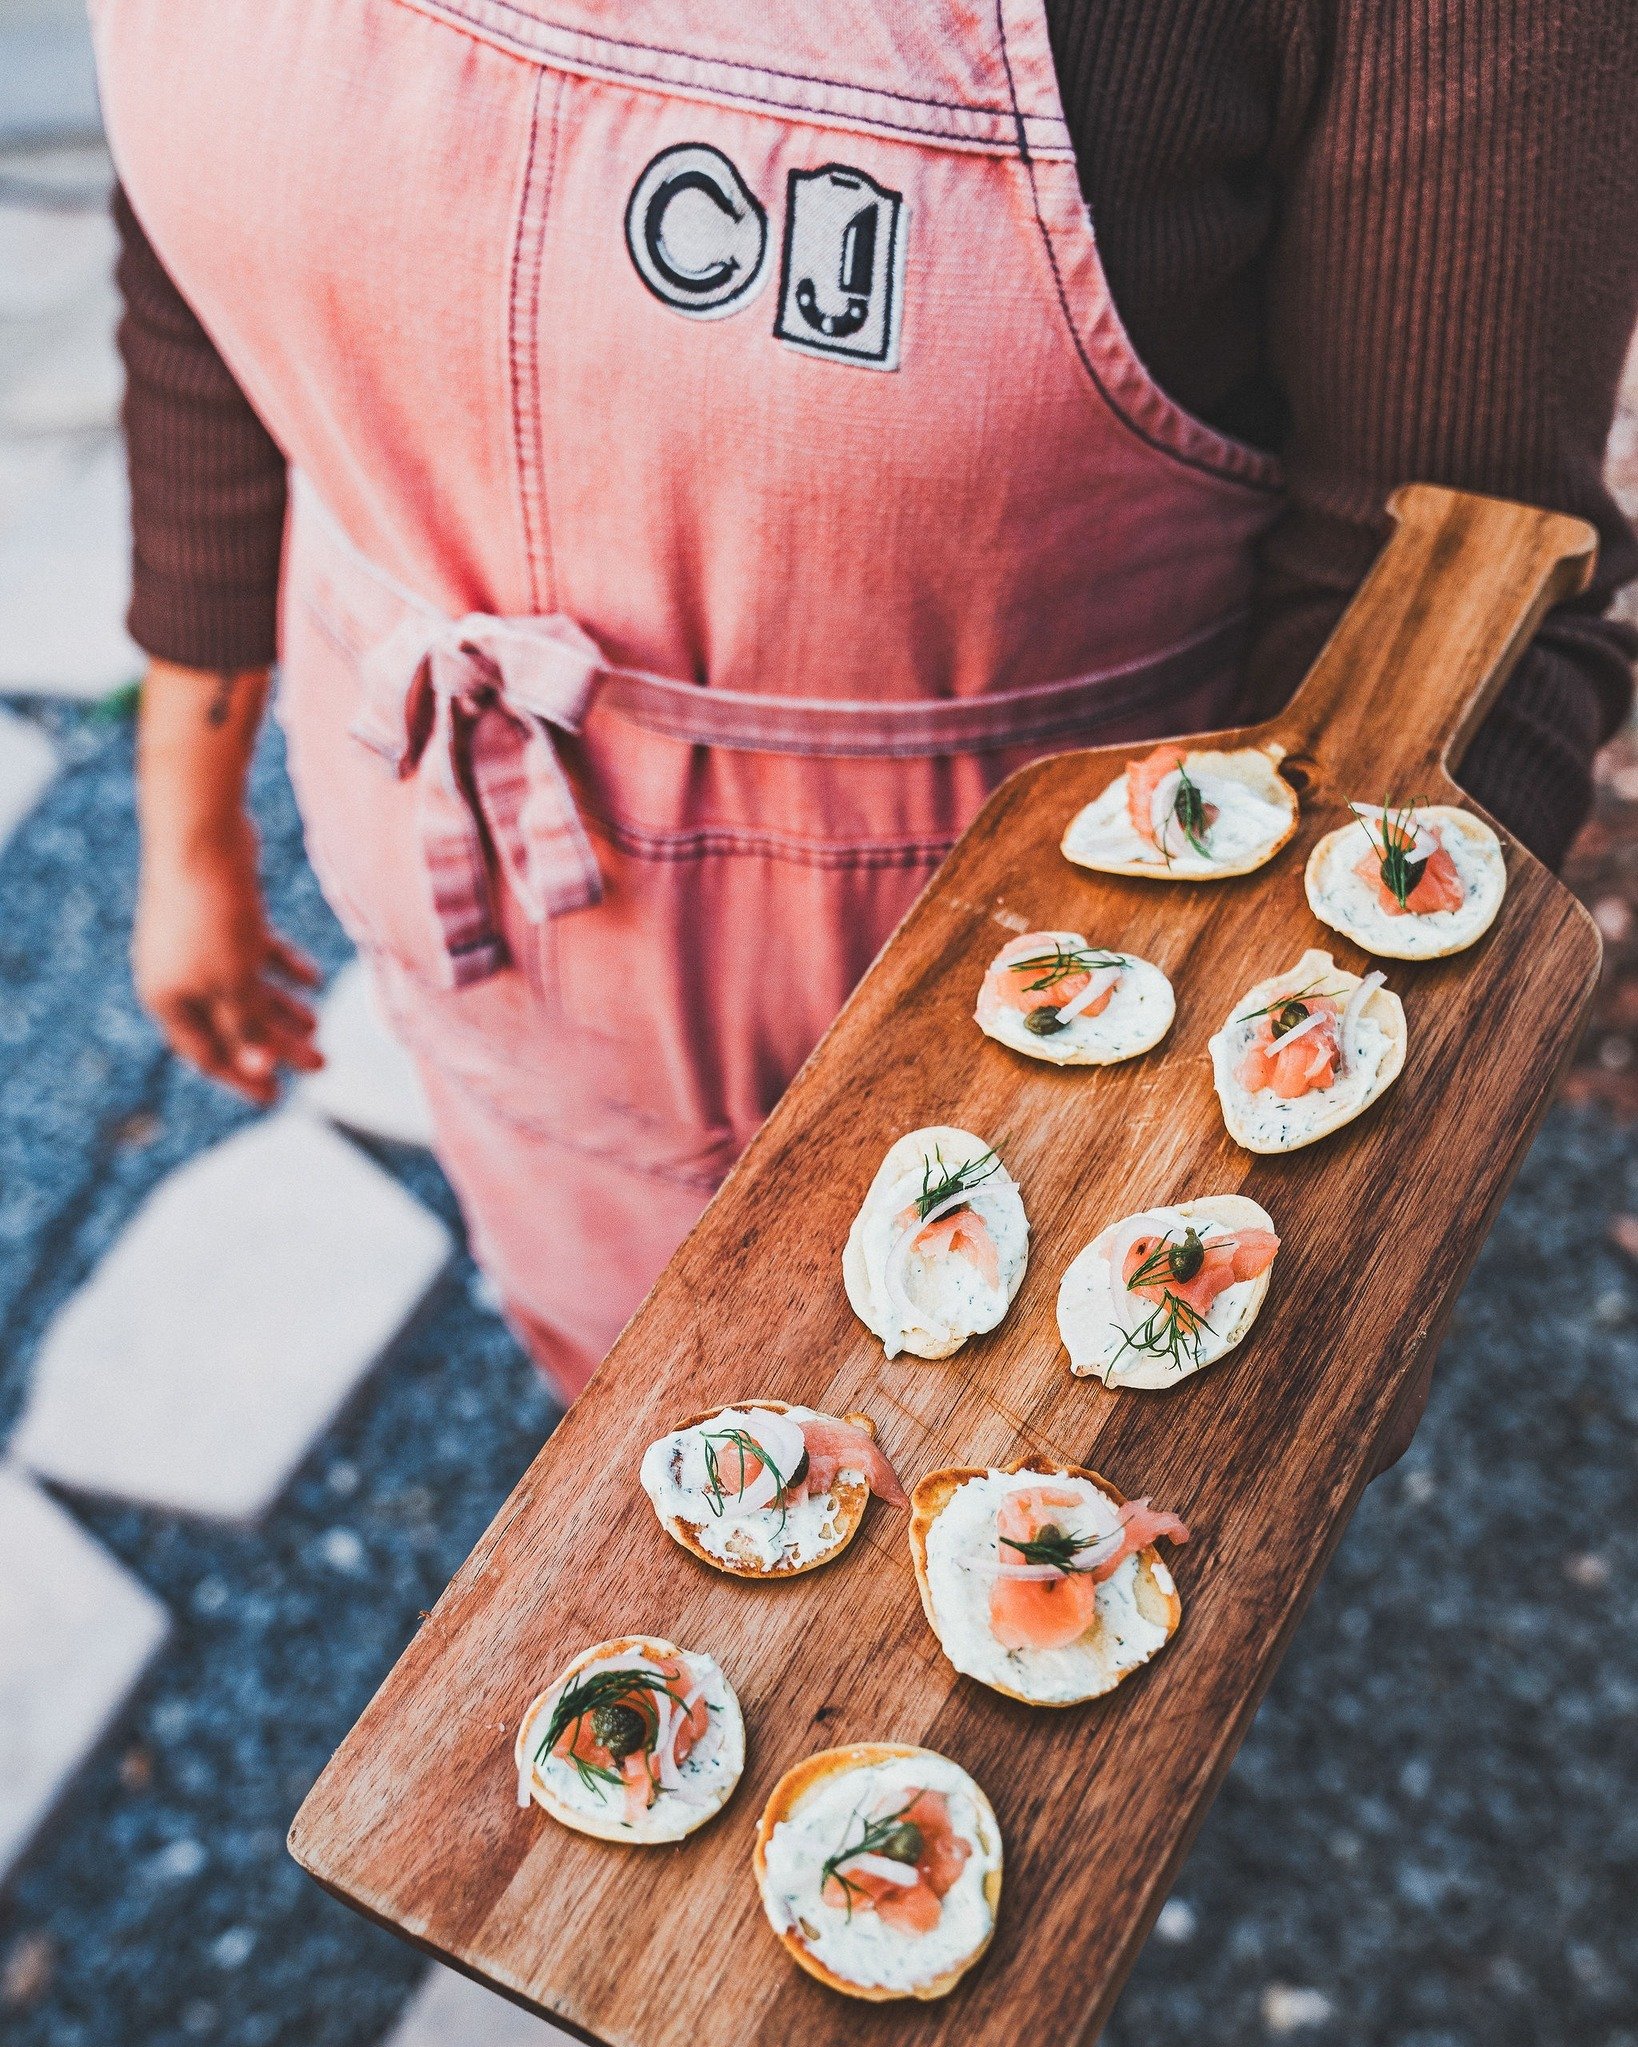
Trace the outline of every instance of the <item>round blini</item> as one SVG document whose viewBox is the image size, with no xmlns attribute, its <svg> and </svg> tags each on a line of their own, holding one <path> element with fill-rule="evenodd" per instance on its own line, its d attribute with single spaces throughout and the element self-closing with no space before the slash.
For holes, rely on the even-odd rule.
<svg viewBox="0 0 1638 2047">
<path fill-rule="evenodd" d="M 974 1018 L 985 1034 L 1012 1050 L 1045 1062 L 1061 1065 L 1106 1066 L 1138 1056 L 1160 1042 L 1174 1021 L 1175 1001 L 1171 984 L 1160 968 L 1130 953 L 1110 952 L 1107 957 L 1121 961 L 1120 979 L 1098 1015 L 1079 1014 L 1055 1032 L 1043 1036 L 1026 1028 L 1023 1012 L 1007 1003 L 997 991 L 1000 978 L 1011 975 L 1027 986 L 1029 973 L 1018 974 L 1014 963 L 1045 955 L 1046 971 L 1055 952 L 1104 958 L 1103 948 L 1091 948 L 1079 933 L 1064 931 L 1026 933 L 1010 942 L 991 962 L 979 992 Z"/>
<path fill-rule="evenodd" d="M 520 1804 L 537 1803 L 563 1826 L 611 1842 L 646 1845 L 676 1841 L 702 1826 L 729 1800 L 742 1774 L 745 1757 L 744 1724 L 737 1698 L 723 1671 L 709 1654 L 685 1651 L 660 1638 L 629 1637 L 597 1643 L 576 1656 L 553 1683 L 532 1701 L 520 1723 L 514 1745 Z M 676 1661 L 701 1688 L 711 1709 L 709 1730 L 680 1767 L 680 1789 L 662 1792 L 636 1821 L 624 1818 L 624 1795 L 614 1786 L 585 1787 L 572 1766 L 553 1756 L 537 1761 L 533 1753 L 549 1726 L 552 1711 L 566 1686 L 596 1670 Z"/>
<path fill-rule="evenodd" d="M 1071 1480 L 1119 1508 L 1126 1497 L 1095 1471 L 1034 1456 L 998 1470 L 963 1468 L 932 1472 L 920 1481 L 912 1494 L 910 1545 L 923 1611 L 955 1669 L 1016 1701 L 1043 1707 L 1067 1707 L 1103 1696 L 1162 1649 L 1180 1625 L 1181 1603 L 1172 1576 L 1152 1543 L 1130 1556 L 1097 1591 L 1097 1624 L 1080 1641 L 1056 1650 L 1006 1649 L 990 1633 L 987 1622 L 988 1581 L 960 1561 L 982 1542 L 995 1548 L 993 1522 L 997 1506 L 1020 1477 Z"/>
<path fill-rule="evenodd" d="M 900 1138 L 887 1152 L 851 1228 L 842 1257 L 844 1284 L 853 1312 L 882 1340 L 889 1359 L 904 1352 L 930 1361 L 954 1354 L 970 1337 L 998 1326 L 1021 1285 L 1028 1257 L 1028 1225 L 1019 1189 L 988 1144 L 973 1134 L 950 1126 L 931 1126 Z M 960 1255 L 925 1261 L 899 1243 L 909 1233 L 899 1218 L 929 1182 L 960 1167 L 978 1168 L 993 1158 L 995 1167 L 973 1181 L 968 1205 L 983 1221 L 996 1248 L 999 1284 L 992 1289 Z"/>
<path fill-rule="evenodd" d="M 1455 806 L 1419 806 L 1412 814 L 1416 823 L 1433 831 L 1449 854 L 1465 891 L 1465 899 L 1456 910 L 1391 914 L 1383 909 L 1375 886 L 1353 871 L 1361 856 L 1379 851 L 1376 841 L 1358 820 L 1325 835 L 1311 852 L 1304 875 L 1309 905 L 1318 919 L 1377 957 L 1424 960 L 1447 956 L 1470 947 L 1489 929 L 1500 909 L 1507 883 L 1506 863 L 1498 836 L 1484 820 Z"/>
<path fill-rule="evenodd" d="M 1141 1216 L 1154 1219 L 1157 1233 L 1192 1226 L 1204 1233 L 1210 1225 L 1222 1232 L 1256 1229 L 1274 1232 L 1274 1221 L 1260 1205 L 1244 1196 L 1225 1194 L 1142 1211 L 1111 1224 L 1078 1254 L 1063 1274 L 1057 1302 L 1057 1324 L 1075 1376 L 1094 1376 L 1107 1386 L 1148 1390 L 1168 1389 L 1220 1359 L 1245 1340 L 1268 1293 L 1272 1267 L 1251 1280 L 1231 1284 L 1218 1296 L 1199 1331 L 1198 1353 L 1183 1361 L 1144 1352 L 1125 1342 L 1126 1332 L 1116 1320 L 1115 1280 L 1107 1256 L 1117 1232 Z"/>
<path fill-rule="evenodd" d="M 1123 771 L 1103 792 L 1074 816 L 1063 837 L 1061 850 L 1071 862 L 1094 871 L 1172 881 L 1205 881 L 1247 874 L 1266 864 L 1296 833 L 1300 814 L 1296 792 L 1277 770 L 1277 756 L 1257 749 L 1187 751 L 1181 768 L 1221 813 L 1203 836 L 1207 852 L 1202 856 L 1173 825 L 1166 854 L 1136 831 L 1129 816 L 1127 774 Z"/>
<path fill-rule="evenodd" d="M 788 1527 L 806 1509 L 828 1499 L 831 1508 L 808 1514 L 803 1526 L 777 1533 L 778 1551 L 770 1562 L 765 1545 L 743 1520 L 720 1527 L 692 1522 L 667 1506 L 665 1489 L 653 1481 L 664 1476 L 651 1468 L 651 1461 L 676 1437 L 731 1410 L 718 1407 L 692 1417 L 648 1448 L 642 1463 L 642 1481 L 666 1533 L 704 1563 L 727 1574 L 748 1579 L 782 1579 L 818 1569 L 841 1554 L 858 1533 L 871 1494 L 867 1479 L 861 1474 L 842 1470 L 827 1495 L 804 1501 L 786 1517 Z M 773 1400 L 749 1400 L 729 1404 L 734 1411 L 756 1410 L 803 1419 L 817 1417 L 818 1411 Z M 839 1418 L 875 1438 L 875 1422 L 859 1412 Z M 760 1519 L 777 1520 L 773 1509 Z"/>
<path fill-rule="evenodd" d="M 1344 1005 L 1364 978 L 1337 967 L 1328 952 L 1312 948 L 1288 971 L 1255 985 L 1242 997 L 1219 1032 L 1209 1040 L 1215 1083 L 1229 1134 L 1241 1147 L 1258 1154 L 1284 1153 L 1315 1143 L 1362 1114 L 1394 1082 L 1404 1065 L 1408 1030 L 1400 998 L 1386 987 L 1375 987 L 1362 1007 L 1360 1061 L 1340 1072 L 1332 1086 L 1286 1101 L 1267 1088 L 1252 1093 L 1241 1084 L 1235 1073 L 1255 1030 L 1255 1015 L 1279 1000 L 1305 991 L 1336 996 Z"/>
<path fill-rule="evenodd" d="M 754 1852 L 754 1871 L 767 1918 L 781 1943 L 802 1970 L 843 1995 L 874 2002 L 943 1997 L 979 1961 L 993 1937 L 1002 1884 L 1003 1848 L 997 1817 L 981 1787 L 961 1766 L 931 1750 L 895 1743 L 864 1743 L 820 1752 L 797 1763 L 777 1783 L 760 1818 Z M 871 1795 L 872 1777 L 883 1794 L 914 1789 L 941 1791 L 949 1801 L 952 1823 L 972 1849 L 961 1876 L 945 1898 L 941 1926 L 917 1937 L 895 1933 L 871 1913 L 856 1912 L 851 1920 L 819 1899 L 821 1863 L 846 1839 L 846 1829 L 861 1800 Z"/>
</svg>

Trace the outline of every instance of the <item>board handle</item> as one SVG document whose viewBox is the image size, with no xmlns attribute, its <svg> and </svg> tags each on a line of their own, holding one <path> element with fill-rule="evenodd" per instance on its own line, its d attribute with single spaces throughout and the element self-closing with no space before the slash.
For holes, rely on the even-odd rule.
<svg viewBox="0 0 1638 2047">
<path fill-rule="evenodd" d="M 1368 785 L 1337 790 L 1350 800 L 1438 800 L 1450 794 L 1449 760 L 1457 760 L 1549 608 L 1586 588 L 1596 559 L 1597 535 L 1584 520 L 1529 506 L 1414 482 L 1397 489 L 1388 503 L 1396 528 L 1290 704 L 1262 730 L 1297 763 L 1365 779 Z"/>
</svg>

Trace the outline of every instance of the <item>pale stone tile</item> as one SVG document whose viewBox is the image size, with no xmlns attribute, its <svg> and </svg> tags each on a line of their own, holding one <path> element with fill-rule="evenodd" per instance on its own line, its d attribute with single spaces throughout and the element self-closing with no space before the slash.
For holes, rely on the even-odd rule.
<svg viewBox="0 0 1638 2047">
<path fill-rule="evenodd" d="M 95 133 L 100 121 L 86 7 L 63 0 L 5 0 L 0 16 L 5 32 L 5 64 L 0 67 L 0 141 L 28 140 L 49 133 Z"/>
<path fill-rule="evenodd" d="M 569 2034 L 452 1970 L 435 1967 L 402 2015 L 382 2047 L 576 2047 Z"/>
<path fill-rule="evenodd" d="M 368 967 L 356 958 L 339 972 L 325 996 L 320 1013 L 319 1045 L 327 1060 L 324 1070 L 304 1078 L 294 1096 L 298 1104 L 348 1128 L 394 1141 L 426 1147 L 432 1143 L 429 1109 L 414 1064 L 384 1023 Z"/>
<path fill-rule="evenodd" d="M 422 1300 L 451 1253 L 446 1227 L 353 1145 L 312 1118 L 286 1110 L 257 1122 L 182 1167 L 156 1188 L 87 1281 L 59 1312 L 46 1332 L 12 1450 L 22 1463 L 70 1487 L 242 1522 L 265 1511 L 312 1444 Z"/>
<path fill-rule="evenodd" d="M 68 306 L 111 276 L 118 240 L 110 215 L 98 208 L 66 210 L 0 202 L 0 322 L 37 321 Z"/>
<path fill-rule="evenodd" d="M 31 501 L 26 517 L 13 519 L 0 534 L 0 690 L 94 699 L 136 678 L 143 660 L 123 629 L 129 589 L 129 520 L 123 454 L 112 440 Z"/>
<path fill-rule="evenodd" d="M 0 1881 L 95 1747 L 169 1630 L 163 1605 L 17 1468 L 0 1462 Z"/>
<path fill-rule="evenodd" d="M 111 278 L 101 279 L 66 319 L 42 324 L 38 340 L 0 386 L 0 432 L 16 437 L 77 436 L 116 430 L 124 379 L 114 337 L 118 306 Z"/>
<path fill-rule="evenodd" d="M 38 799 L 57 769 L 56 751 L 46 733 L 30 719 L 14 714 L 0 706 L 0 851 Z"/>
<path fill-rule="evenodd" d="M 5 530 L 13 521 L 29 516 L 35 503 L 69 483 L 83 459 L 83 450 L 76 461 L 76 451 L 54 440 L 32 441 L 0 437 L 0 554 L 4 550 Z"/>
</svg>

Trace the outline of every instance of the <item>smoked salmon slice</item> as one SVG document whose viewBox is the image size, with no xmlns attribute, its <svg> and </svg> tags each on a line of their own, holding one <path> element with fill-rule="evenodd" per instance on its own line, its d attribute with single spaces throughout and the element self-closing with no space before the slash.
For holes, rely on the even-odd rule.
<svg viewBox="0 0 1638 2047">
<path fill-rule="evenodd" d="M 1374 848 L 1361 856 L 1352 869 L 1355 875 L 1374 888 L 1379 907 L 1390 916 L 1422 914 L 1459 909 L 1467 898 L 1451 854 L 1441 843 L 1427 858 L 1420 875 L 1402 905 L 1382 878 L 1382 858 Z"/>
<path fill-rule="evenodd" d="M 963 1207 L 952 1210 L 919 1228 L 912 1239 L 912 1248 L 923 1254 L 947 1252 L 966 1257 L 992 1290 L 1000 1285 L 999 1260 L 994 1241 L 981 1217 L 972 1209 Z M 918 1210 L 912 1206 L 903 1210 L 898 1219 L 900 1227 L 913 1229 L 918 1219 Z"/>
<path fill-rule="evenodd" d="M 1269 1088 L 1286 1100 L 1333 1085 L 1340 1063 L 1340 1009 L 1330 999 L 1293 997 L 1258 1019 L 1253 1037 L 1238 1065 L 1236 1077 L 1249 1093 Z M 1288 1021 L 1295 1011 L 1303 1012 L 1294 1024 Z"/>
<path fill-rule="evenodd" d="M 619 1779 L 624 1787 L 628 1819 L 652 1807 L 661 1787 L 656 1753 L 664 1710 L 671 1754 L 679 1767 L 709 1728 L 709 1708 L 701 1691 L 684 1707 L 694 1686 L 689 1674 L 670 1658 L 652 1666 L 666 1689 L 637 1684 L 621 1696 L 615 1712 L 634 1715 L 643 1723 L 639 1732 L 634 1721 L 623 1722 L 617 1754 L 607 1722 L 600 1723 L 596 1712 L 585 1712 L 569 1723 L 553 1746 L 553 1753 Z M 635 1739 L 635 1746 L 625 1746 L 627 1735 Z"/>
<path fill-rule="evenodd" d="M 1182 771 L 1187 756 L 1185 748 L 1167 742 L 1142 758 L 1128 763 L 1126 770 L 1128 815 L 1134 829 L 1140 837 L 1164 852 L 1156 833 L 1153 816 L 1154 797 L 1162 781 L 1175 771 Z M 1201 806 L 1200 823 L 1208 827 L 1218 816 L 1216 805 L 1206 803 Z"/>
<path fill-rule="evenodd" d="M 990 1594 L 990 1626 L 996 1638 L 1004 1647 L 1046 1649 L 1066 1646 L 1086 1633 L 1096 1620 L 1096 1583 L 1090 1571 L 1064 1570 L 1056 1577 L 1038 1578 L 997 1577 Z M 997 1513 L 998 1550 L 1003 1567 L 1033 1563 L 1037 1546 L 1048 1532 L 1061 1533 L 1064 1511 L 1083 1505 L 1082 1495 L 1058 1486 L 1023 1487 L 1008 1494 Z"/>
<path fill-rule="evenodd" d="M 1153 797 L 1160 783 L 1167 775 L 1181 769 L 1187 754 L 1182 747 L 1166 743 L 1140 759 L 1129 762 L 1126 769 L 1128 814 L 1134 830 L 1150 844 L 1157 844 L 1152 817 Z"/>
<path fill-rule="evenodd" d="M 815 1493 L 829 1492 L 841 1469 L 862 1471 L 872 1492 L 886 1503 L 904 1510 L 910 1503 L 892 1465 L 870 1434 L 842 1420 L 820 1417 L 801 1423 L 809 1464 L 804 1486 Z"/>
<path fill-rule="evenodd" d="M 1049 934 L 1026 934 L 1004 950 L 986 976 L 986 989 L 1000 1005 L 1026 1016 L 1044 1008 L 1061 1009 L 1073 1003 L 1090 986 L 1092 968 L 1073 965 L 1076 955 L 1068 952 Z M 1118 980 L 1117 974 L 1077 1014 L 1090 1017 L 1100 1015 L 1113 997 Z"/>
<path fill-rule="evenodd" d="M 874 1494 L 895 1507 L 908 1508 L 908 1500 L 894 1468 L 868 1432 L 837 1418 L 815 1417 L 799 1422 L 807 1463 L 800 1476 L 786 1472 L 777 1502 L 787 1509 L 806 1496 L 828 1493 L 844 1468 L 862 1473 Z M 736 1436 L 713 1441 L 717 1483 L 725 1495 L 744 1495 L 766 1468 L 766 1462 Z"/>
<path fill-rule="evenodd" d="M 1258 1278 L 1272 1263 L 1281 1241 L 1273 1231 L 1252 1228 L 1224 1236 L 1193 1240 L 1202 1261 L 1191 1277 L 1182 1279 L 1164 1263 L 1158 1275 L 1134 1287 L 1131 1280 L 1162 1248 L 1165 1241 L 1159 1234 L 1137 1238 L 1126 1253 L 1122 1279 L 1139 1297 L 1161 1304 L 1169 1295 L 1184 1302 L 1198 1318 L 1205 1319 L 1218 1297 L 1232 1285 Z M 1173 1243 L 1172 1250 L 1182 1252 L 1188 1239 L 1183 1244 Z"/>
<path fill-rule="evenodd" d="M 873 1910 L 885 1924 L 910 1937 L 920 1937 L 938 1926 L 944 1897 L 959 1878 L 973 1849 L 956 1833 L 950 1820 L 947 1801 L 942 1792 L 918 1790 L 900 1807 L 867 1823 L 857 1848 L 833 1860 L 822 1885 L 821 1897 L 839 1910 Z"/>
<path fill-rule="evenodd" d="M 1177 1515 L 1153 1509 L 1147 1499 L 1125 1503 L 1120 1510 L 1118 1539 L 1086 1541 L 1064 1534 L 1065 1511 L 1085 1506 L 1083 1493 L 1043 1484 L 1010 1492 L 997 1512 L 998 1552 L 1003 1572 L 991 1588 L 989 1615 L 992 1632 L 1004 1648 L 1062 1648 L 1082 1638 L 1097 1622 L 1096 1587 L 1112 1576 L 1126 1559 L 1161 1536 L 1187 1542 L 1189 1529 Z M 1004 1576 L 1008 1566 L 1030 1569 L 1031 1576 Z M 1091 1552 L 1085 1564 L 1076 1561 L 1076 1544 Z"/>
</svg>

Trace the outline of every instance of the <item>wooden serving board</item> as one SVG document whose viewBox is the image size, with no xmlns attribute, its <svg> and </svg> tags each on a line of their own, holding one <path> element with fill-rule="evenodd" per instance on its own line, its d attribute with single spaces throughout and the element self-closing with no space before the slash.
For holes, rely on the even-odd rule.
<svg viewBox="0 0 1638 2047">
<path fill-rule="evenodd" d="M 922 896 L 581 1398 L 546 1445 L 319 1780 L 292 1827 L 292 1852 L 332 1892 L 485 1982 L 612 2047 L 1090 2042 L 1097 2033 L 1432 1345 L 1569 1055 L 1598 973 L 1599 941 L 1589 917 L 1522 847 L 1506 842 L 1510 893 L 1478 948 L 1434 965 L 1384 963 L 1409 1015 L 1404 1075 L 1365 1117 L 1315 1148 L 1257 1159 L 1228 1140 L 1212 1087 L 1205 1043 L 1249 986 L 1320 943 L 1358 972 L 1365 956 L 1314 922 L 1302 893 L 1307 851 L 1359 799 L 1455 800 L 1444 761 L 1463 744 L 1548 606 L 1585 586 L 1595 543 L 1579 521 L 1415 485 L 1397 496 L 1398 531 L 1289 709 L 1228 741 L 1278 742 L 1305 811 L 1300 836 L 1257 875 L 1195 887 L 1106 878 L 1070 866 L 1057 849 L 1066 820 L 1117 773 L 1133 748 L 1063 754 L 1029 768 L 998 790 Z M 1086 1465 L 1186 1516 L 1195 1540 L 1172 1555 L 1185 1609 L 1181 1632 L 1156 1661 L 1104 1701 L 1065 1712 L 1026 1709 L 954 1674 L 921 1615 L 901 1516 L 873 1504 L 858 1542 L 835 1566 L 781 1585 L 746 1585 L 705 1568 L 663 1535 L 636 1480 L 642 1449 L 686 1414 L 754 1395 L 870 1412 L 907 1486 L 935 1466 L 997 1464 L 1037 1450 Z M 812 1749 L 870 1738 L 925 1743 L 966 1765 L 995 1802 L 1007 1850 L 998 1935 L 982 1967 L 942 2003 L 868 2005 L 831 1994 L 791 1966 L 764 1922 L 750 1867 L 755 1820 L 778 1775 Z M 674 1848 L 608 1847 L 516 1806 L 511 1742 L 523 1706 L 581 1646 L 625 1632 L 664 1635 L 718 1657 L 746 1708 L 749 1765 L 726 1813 Z M 1029 1273 L 1003 1326 L 942 1364 L 885 1358 L 845 1302 L 838 1260 L 851 1218 L 890 1141 L 931 1122 L 963 1125 L 994 1144 L 1021 1186 L 1032 1230 Z M 1284 1241 L 1260 1323 L 1241 1351 L 1170 1392 L 1112 1392 L 1069 1375 L 1053 1317 L 1059 1275 L 1101 1225 L 1148 1204 L 1235 1190 L 1269 1209 Z M 1177 1022 L 1163 1048 L 1115 1069 L 1064 1071 L 1014 1056 L 969 1021 L 984 966 L 1016 929 L 1065 927 L 1156 960 L 1177 983 Z"/>
</svg>

